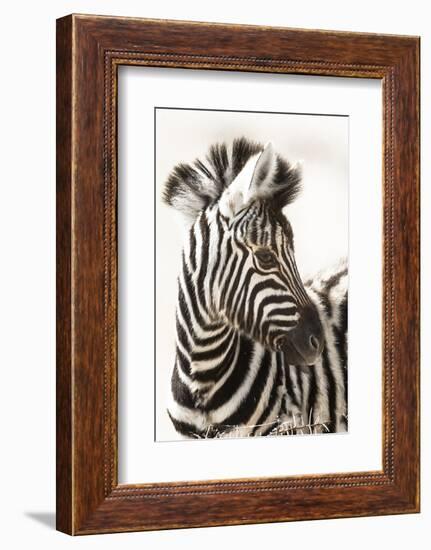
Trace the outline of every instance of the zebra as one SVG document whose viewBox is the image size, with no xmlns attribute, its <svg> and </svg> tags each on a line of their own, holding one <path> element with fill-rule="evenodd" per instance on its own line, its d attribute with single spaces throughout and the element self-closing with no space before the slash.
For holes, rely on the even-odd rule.
<svg viewBox="0 0 431 550">
<path fill-rule="evenodd" d="M 303 285 L 295 262 L 293 229 L 283 209 L 297 198 L 301 185 L 301 167 L 290 163 L 277 153 L 271 143 L 264 145 L 242 137 L 234 140 L 230 147 L 223 143 L 213 144 L 204 160 L 197 159 L 191 164 L 177 164 L 163 186 L 163 202 L 182 214 L 187 233 L 182 253 L 176 309 L 176 348 L 171 380 L 170 402 L 167 411 L 176 431 L 186 438 L 239 437 L 287 434 L 339 432 L 347 430 L 347 266 L 345 262 L 329 273 L 323 273 Z"/>
</svg>

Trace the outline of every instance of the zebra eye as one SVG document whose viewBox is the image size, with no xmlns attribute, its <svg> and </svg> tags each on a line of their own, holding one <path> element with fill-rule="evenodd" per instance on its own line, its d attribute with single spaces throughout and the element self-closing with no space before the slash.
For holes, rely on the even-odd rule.
<svg viewBox="0 0 431 550">
<path fill-rule="evenodd" d="M 264 269 L 268 269 L 276 267 L 278 264 L 277 258 L 275 256 L 270 250 L 266 249 L 260 249 L 255 252 L 255 254 L 259 263 Z"/>
</svg>

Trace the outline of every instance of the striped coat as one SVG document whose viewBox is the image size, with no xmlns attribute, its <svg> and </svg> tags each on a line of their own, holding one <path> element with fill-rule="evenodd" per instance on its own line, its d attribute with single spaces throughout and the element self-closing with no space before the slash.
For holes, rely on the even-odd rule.
<svg viewBox="0 0 431 550">
<path fill-rule="evenodd" d="M 345 431 L 347 427 L 347 270 L 345 264 L 303 285 L 294 260 L 293 230 L 281 209 L 294 200 L 299 189 L 300 172 L 275 153 L 271 145 L 264 147 L 241 139 L 234 141 L 230 153 L 225 145 L 211 148 L 206 164 L 199 160 L 193 165 L 178 165 L 165 186 L 164 201 L 183 213 L 189 226 L 178 283 L 176 355 L 171 384 L 171 398 L 168 413 L 176 430 L 184 436 L 197 438 L 333 432 Z"/>
</svg>

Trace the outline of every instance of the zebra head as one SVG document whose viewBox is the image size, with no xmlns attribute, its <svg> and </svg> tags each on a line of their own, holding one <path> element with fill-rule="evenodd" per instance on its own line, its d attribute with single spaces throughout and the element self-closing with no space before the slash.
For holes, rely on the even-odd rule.
<svg viewBox="0 0 431 550">
<path fill-rule="evenodd" d="M 193 296 L 200 312 L 199 316 L 211 323 L 223 322 L 271 350 L 284 352 L 288 363 L 298 365 L 312 365 L 322 353 L 324 341 L 322 328 L 316 308 L 306 293 L 295 262 L 293 233 L 291 225 L 282 210 L 295 199 L 300 187 L 300 170 L 277 155 L 271 143 L 263 147 L 242 138 L 234 141 L 230 155 L 225 145 L 213 146 L 207 158 L 207 165 L 197 159 L 194 165 L 177 165 L 165 186 L 164 200 L 184 214 L 190 226 L 183 254 L 183 275 L 187 278 L 186 291 Z"/>
</svg>

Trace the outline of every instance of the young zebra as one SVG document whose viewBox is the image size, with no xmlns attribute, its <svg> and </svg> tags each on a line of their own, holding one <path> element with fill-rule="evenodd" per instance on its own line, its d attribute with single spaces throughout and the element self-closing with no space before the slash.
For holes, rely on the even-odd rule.
<svg viewBox="0 0 431 550">
<path fill-rule="evenodd" d="M 281 433 L 289 434 L 344 431 L 346 427 L 347 287 L 347 270 L 345 266 L 330 275 L 324 275 L 304 287 L 295 264 L 292 227 L 281 210 L 296 198 L 300 188 L 300 170 L 276 154 L 271 144 L 264 147 L 243 138 L 234 141 L 230 150 L 223 143 L 211 147 L 205 163 L 198 159 L 191 165 L 177 164 L 165 185 L 163 197 L 165 202 L 183 214 L 189 230 L 183 251 L 181 271 L 178 280 L 178 297 L 176 319 L 176 355 L 171 384 L 171 401 L 168 412 L 176 431 L 188 437 L 254 436 Z"/>
</svg>

